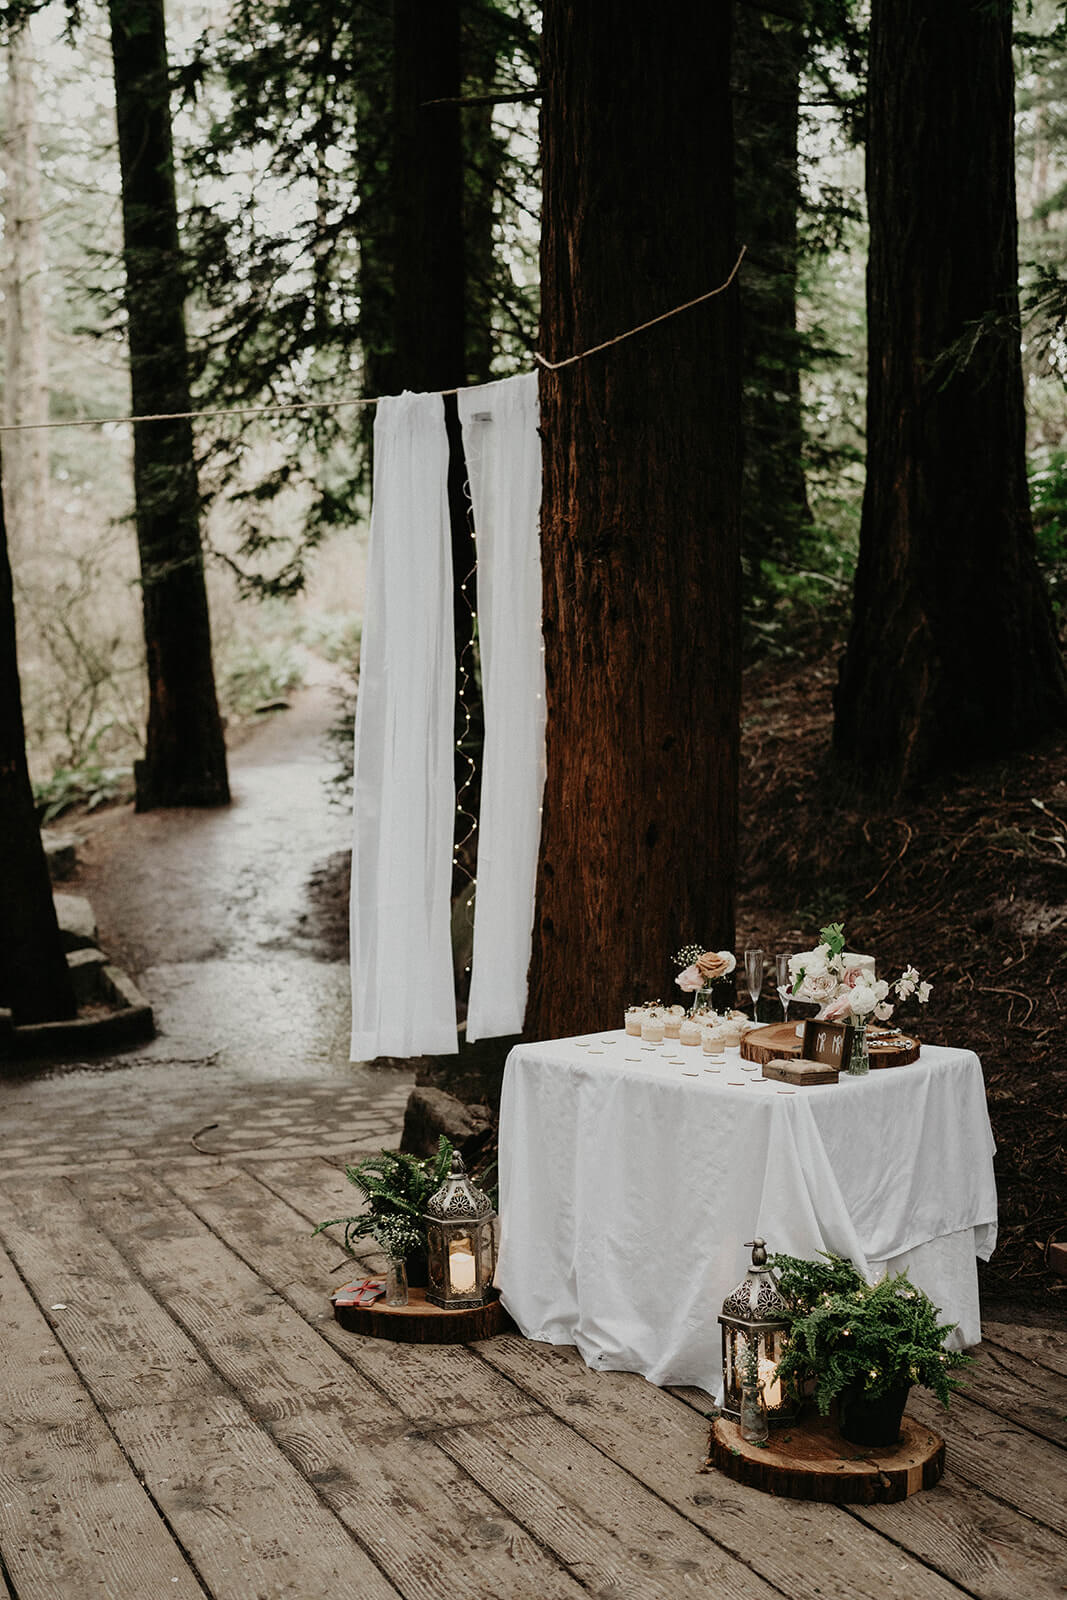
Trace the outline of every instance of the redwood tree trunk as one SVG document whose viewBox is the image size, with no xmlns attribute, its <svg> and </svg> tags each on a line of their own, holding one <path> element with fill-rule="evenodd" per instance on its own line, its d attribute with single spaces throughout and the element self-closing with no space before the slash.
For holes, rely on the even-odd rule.
<svg viewBox="0 0 1067 1600">
<path fill-rule="evenodd" d="M 619 1024 L 625 1002 L 671 995 L 672 954 L 683 941 L 727 946 L 733 938 L 737 810 L 739 674 L 739 394 L 736 284 L 726 294 L 572 366 L 542 376 L 544 629 L 547 688 L 547 768 L 526 1034 L 541 1038 Z M 620 13 L 608 0 L 548 0 L 544 8 L 542 295 L 541 351 L 558 360 L 601 342 L 723 282 L 734 261 L 729 61 L 729 0 L 677 0 Z"/>
<path fill-rule="evenodd" d="M 870 782 L 896 791 L 934 772 L 1023 745 L 1067 721 L 1067 683 L 1046 594 L 1036 562 L 1025 471 L 1025 426 L 1017 319 L 1017 249 L 1013 151 L 1012 7 L 1004 0 L 873 0 L 868 100 L 867 184 L 870 215 L 868 461 L 853 625 L 835 699 L 835 749 Z"/>
<path fill-rule="evenodd" d="M 136 521 L 141 569 L 149 700 L 145 758 L 137 764 L 137 807 L 226 804 L 229 800 L 225 748 L 213 677 L 210 628 L 199 526 L 199 498 L 191 422 L 184 420 L 134 425 Z M 186 413 L 191 409 L 173 164 L 163 0 L 109 0 L 122 190 L 127 312 L 134 414 Z"/>
<path fill-rule="evenodd" d="M 38 825 L 26 757 L 16 645 L 15 613 L 2 500 L 0 495 L 0 1006 L 12 1010 L 16 1024 L 58 1020 L 76 1015 L 76 1006 L 58 928 L 49 874 Z"/>
</svg>

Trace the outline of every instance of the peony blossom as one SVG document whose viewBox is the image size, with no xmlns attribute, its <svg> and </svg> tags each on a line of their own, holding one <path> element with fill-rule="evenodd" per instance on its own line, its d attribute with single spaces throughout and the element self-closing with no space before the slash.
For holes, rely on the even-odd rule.
<svg viewBox="0 0 1067 1600">
<path fill-rule="evenodd" d="M 879 1003 L 874 986 L 858 985 L 851 993 L 851 1007 L 854 1015 L 861 1017 L 870 1015 Z"/>
<path fill-rule="evenodd" d="M 692 993 L 699 991 L 704 985 L 704 979 L 695 964 L 686 968 L 676 977 L 675 982 L 683 992 Z"/>
</svg>

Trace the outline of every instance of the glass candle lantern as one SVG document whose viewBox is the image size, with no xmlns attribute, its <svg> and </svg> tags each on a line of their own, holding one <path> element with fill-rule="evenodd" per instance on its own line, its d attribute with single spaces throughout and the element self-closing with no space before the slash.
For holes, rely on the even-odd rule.
<svg viewBox="0 0 1067 1600">
<path fill-rule="evenodd" d="M 767 1267 L 767 1253 L 764 1241 L 757 1238 L 746 1247 L 752 1249 L 752 1264 L 741 1283 L 727 1296 L 718 1319 L 722 1327 L 723 1394 L 722 1413 L 735 1421 L 740 1419 L 743 1387 L 746 1381 L 746 1358 L 751 1344 L 755 1345 L 758 1373 L 770 1425 L 783 1425 L 794 1421 L 797 1408 L 789 1399 L 777 1375 L 777 1367 L 783 1353 L 788 1325 L 785 1305 L 773 1275 Z"/>
<path fill-rule="evenodd" d="M 445 1309 L 461 1309 L 482 1306 L 489 1300 L 495 1263 L 494 1252 L 493 1209 L 488 1197 L 469 1180 L 461 1155 L 454 1151 L 450 1172 L 443 1185 L 429 1200 L 424 1217 L 427 1240 L 428 1276 L 427 1301 Z"/>
</svg>

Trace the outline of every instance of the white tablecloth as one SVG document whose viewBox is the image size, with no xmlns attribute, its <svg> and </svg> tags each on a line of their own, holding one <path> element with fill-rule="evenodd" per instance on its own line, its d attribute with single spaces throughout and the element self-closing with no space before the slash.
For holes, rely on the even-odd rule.
<svg viewBox="0 0 1067 1600">
<path fill-rule="evenodd" d="M 918 1063 L 793 1091 L 744 1069 L 734 1051 L 716 1071 L 701 1050 L 669 1043 L 652 1051 L 622 1032 L 517 1046 L 507 1059 L 500 1114 L 501 1246 L 497 1280 L 506 1309 L 527 1337 L 576 1346 L 590 1367 L 639 1372 L 656 1384 L 689 1384 L 719 1393 L 722 1355 L 717 1312 L 751 1260 L 743 1242 L 762 1236 L 771 1250 L 809 1258 L 826 1249 L 851 1258 L 870 1279 L 905 1268 L 958 1328 L 948 1343 L 963 1347 L 980 1341 L 976 1255 L 988 1260 L 997 1239 L 993 1144 L 979 1059 L 970 1051 L 923 1046 Z"/>
</svg>

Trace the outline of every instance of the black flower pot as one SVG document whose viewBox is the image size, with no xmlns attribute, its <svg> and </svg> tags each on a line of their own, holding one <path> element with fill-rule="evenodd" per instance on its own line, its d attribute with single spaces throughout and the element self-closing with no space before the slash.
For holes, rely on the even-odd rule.
<svg viewBox="0 0 1067 1600">
<path fill-rule="evenodd" d="M 899 1442 L 902 1419 L 911 1385 L 904 1384 L 876 1397 L 869 1396 L 863 1388 L 855 1384 L 843 1390 L 838 1399 L 838 1428 L 843 1437 L 852 1443 L 873 1448 L 891 1448 Z"/>
<path fill-rule="evenodd" d="M 412 1287 L 426 1288 L 429 1280 L 428 1273 L 428 1263 L 426 1251 L 423 1249 L 408 1256 L 406 1264 L 408 1284 Z"/>
</svg>

